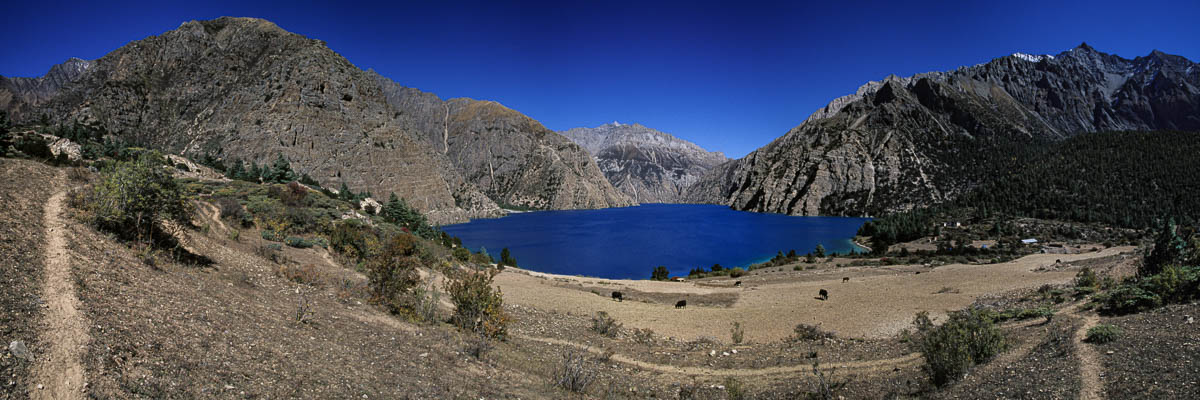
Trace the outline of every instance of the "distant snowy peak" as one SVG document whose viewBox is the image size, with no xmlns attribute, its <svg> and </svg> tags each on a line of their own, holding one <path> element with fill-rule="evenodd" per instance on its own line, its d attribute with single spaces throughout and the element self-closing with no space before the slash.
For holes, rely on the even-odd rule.
<svg viewBox="0 0 1200 400">
<path fill-rule="evenodd" d="M 1052 55 L 1034 55 L 1023 53 L 1017 52 L 1019 53 L 1013 53 L 1012 56 L 1026 61 L 1033 62 L 1038 62 L 1044 59 L 1052 59 L 1056 58 Z"/>
</svg>

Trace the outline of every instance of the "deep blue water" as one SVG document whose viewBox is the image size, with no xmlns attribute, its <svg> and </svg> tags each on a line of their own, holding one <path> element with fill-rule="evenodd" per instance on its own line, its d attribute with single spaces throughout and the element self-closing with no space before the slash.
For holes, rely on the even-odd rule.
<svg viewBox="0 0 1200 400">
<path fill-rule="evenodd" d="M 502 218 L 476 220 L 468 223 L 443 226 L 443 230 L 462 239 L 465 246 L 475 251 L 484 248 L 497 260 L 502 248 L 508 248 L 520 267 L 541 272 L 609 278 L 649 279 L 652 268 L 659 265 L 667 266 L 672 276 L 686 275 L 692 268 L 720 263 L 723 267 L 745 266 L 770 259 L 779 251 L 794 249 L 801 255 L 822 244 L 828 252 L 844 253 L 858 249 L 850 240 L 867 218 L 821 217 L 803 217 L 736 211 L 724 206 L 707 205 L 649 204 L 633 207 L 592 210 L 544 211 L 513 214 Z"/>
</svg>

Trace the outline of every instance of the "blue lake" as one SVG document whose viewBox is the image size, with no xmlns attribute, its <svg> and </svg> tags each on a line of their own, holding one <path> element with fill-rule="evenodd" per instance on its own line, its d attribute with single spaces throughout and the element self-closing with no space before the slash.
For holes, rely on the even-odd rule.
<svg viewBox="0 0 1200 400">
<path fill-rule="evenodd" d="M 594 210 L 544 211 L 512 214 L 502 218 L 476 220 L 468 223 L 442 226 L 443 231 L 462 239 L 465 246 L 475 251 L 484 248 L 497 260 L 502 248 L 508 248 L 520 267 L 541 272 L 621 279 L 648 279 L 653 268 L 659 265 L 667 266 L 672 276 L 685 276 L 692 268 L 720 264 L 725 267 L 744 266 L 770 259 L 779 251 L 794 249 L 801 255 L 822 244 L 828 252 L 843 253 L 859 249 L 850 240 L 867 218 L 825 217 L 803 217 L 736 211 L 724 206 L 710 205 L 650 204 L 632 207 Z"/>
</svg>

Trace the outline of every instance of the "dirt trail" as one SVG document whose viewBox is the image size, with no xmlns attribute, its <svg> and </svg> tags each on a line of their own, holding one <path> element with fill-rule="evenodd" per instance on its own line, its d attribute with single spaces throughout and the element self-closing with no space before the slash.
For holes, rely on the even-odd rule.
<svg viewBox="0 0 1200 400">
<path fill-rule="evenodd" d="M 812 371 L 812 366 L 807 364 L 801 365 L 759 368 L 718 369 L 710 368 L 677 366 L 640 361 L 621 354 L 613 354 L 610 358 L 614 361 L 635 366 L 644 370 L 693 376 L 715 376 L 719 377 L 732 376 L 741 377 L 783 374 L 806 373 Z M 821 364 L 820 368 L 826 372 L 835 369 L 844 372 L 871 373 L 885 371 L 891 371 L 898 367 L 913 365 L 921 361 L 921 353 L 911 353 L 901 357 L 875 360 L 843 362 L 830 362 Z M 588 346 L 560 339 L 537 337 L 517 334 L 517 338 L 555 345 L 569 346 L 585 350 L 594 354 L 603 354 L 604 350 L 597 347 Z"/>
<path fill-rule="evenodd" d="M 1097 351 L 1092 345 L 1084 342 L 1088 329 L 1099 323 L 1099 317 L 1092 313 L 1079 312 L 1079 306 L 1075 306 L 1071 312 L 1082 318 L 1084 322 L 1075 333 L 1074 338 L 1080 364 L 1081 383 L 1080 400 L 1098 400 L 1103 399 L 1103 386 L 1100 379 L 1100 374 L 1102 367 Z"/>
<path fill-rule="evenodd" d="M 89 340 L 82 313 L 78 309 L 79 304 L 72 277 L 71 256 L 67 249 L 65 234 L 66 227 L 61 217 L 66 191 L 60 191 L 52 196 L 44 207 L 44 227 L 47 240 L 44 252 L 46 274 L 42 295 L 48 307 L 45 314 L 43 340 L 49 347 L 45 357 L 39 360 L 35 368 L 31 391 L 33 399 L 82 399 L 85 386 L 81 356 Z M 61 174 L 58 179 L 60 185 L 63 180 Z"/>
</svg>

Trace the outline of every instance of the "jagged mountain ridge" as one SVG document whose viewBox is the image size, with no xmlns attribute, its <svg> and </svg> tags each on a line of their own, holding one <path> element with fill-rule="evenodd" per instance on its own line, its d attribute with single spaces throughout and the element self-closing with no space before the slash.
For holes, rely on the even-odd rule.
<svg viewBox="0 0 1200 400">
<path fill-rule="evenodd" d="M 584 149 L 529 117 L 495 102 L 461 98 L 443 100 L 434 94 L 403 86 L 370 70 L 370 75 L 379 83 L 390 105 L 396 109 L 396 121 L 423 139 L 435 150 L 446 156 L 463 176 L 502 205 L 538 209 L 606 208 L 634 205 L 634 201 L 617 190 L 608 182 L 588 153 Z"/>
<path fill-rule="evenodd" d="M 63 63 L 52 66 L 46 74 L 40 77 L 8 77 L 0 76 L 0 110 L 8 111 L 15 118 L 21 118 L 33 108 L 46 101 L 58 92 L 60 88 L 84 75 L 92 65 L 92 61 L 72 57 Z"/>
<path fill-rule="evenodd" d="M 1056 140 L 1087 132 L 1114 130 L 1200 129 L 1200 68 L 1190 60 L 1156 51 L 1131 60 L 1103 53 L 1084 44 L 1055 56 L 1032 56 L 1020 53 L 952 71 L 927 73 L 903 78 L 893 76 L 863 85 L 855 94 L 836 99 L 783 136 L 743 158 L 714 168 L 688 192 L 687 200 L 729 205 L 735 209 L 801 215 L 871 215 L 949 200 L 975 183 L 966 176 L 990 171 L 970 171 L 972 154 L 1028 139 Z"/>
<path fill-rule="evenodd" d="M 593 155 L 608 181 L 635 201 L 649 203 L 681 203 L 688 188 L 712 167 L 729 160 L 723 153 L 708 151 L 693 143 L 638 124 L 622 124 L 616 122 L 593 128 L 574 128 L 559 133 L 584 147 Z"/>
</svg>

